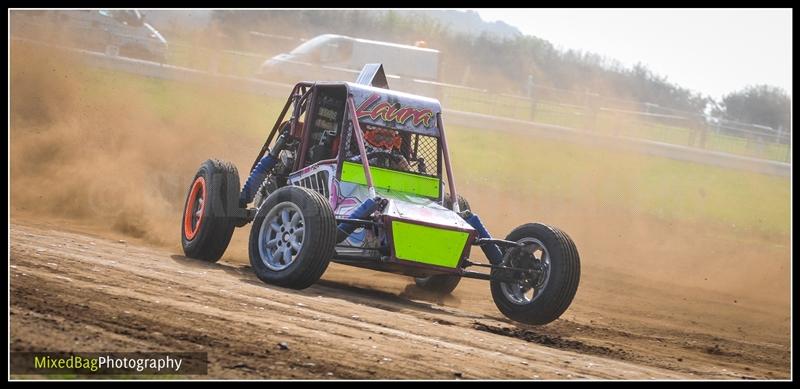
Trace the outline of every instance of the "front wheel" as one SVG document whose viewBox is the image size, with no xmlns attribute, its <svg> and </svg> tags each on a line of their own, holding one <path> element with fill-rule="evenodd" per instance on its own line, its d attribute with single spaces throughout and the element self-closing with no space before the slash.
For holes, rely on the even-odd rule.
<svg viewBox="0 0 800 389">
<path fill-rule="evenodd" d="M 516 247 L 505 250 L 502 264 L 519 270 L 496 269 L 492 271 L 491 292 L 494 301 L 499 310 L 510 319 L 528 324 L 543 325 L 556 320 L 570 305 L 578 288 L 580 273 L 579 255 L 575 244 L 567 234 L 556 228 L 541 223 L 532 223 L 519 226 L 507 236 L 506 240 L 523 243 L 522 247 Z"/>
<path fill-rule="evenodd" d="M 268 196 L 259 208 L 253 221 L 249 242 L 249 255 L 251 265 L 259 279 L 266 283 L 296 289 L 303 289 L 309 287 L 321 277 L 334 254 L 337 231 L 335 217 L 328 200 L 316 191 L 297 186 L 287 186 L 278 189 Z"/>
</svg>

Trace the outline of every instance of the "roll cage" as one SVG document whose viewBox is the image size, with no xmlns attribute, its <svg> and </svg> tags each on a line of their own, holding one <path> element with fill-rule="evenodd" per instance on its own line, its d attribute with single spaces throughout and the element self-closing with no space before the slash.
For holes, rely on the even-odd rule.
<svg viewBox="0 0 800 389">
<path fill-rule="evenodd" d="M 342 179 L 343 169 L 352 174 L 346 165 L 355 162 L 346 160 L 349 147 L 343 144 L 343 138 L 351 133 L 357 147 L 357 161 L 363 171 L 363 183 L 368 189 L 371 196 L 375 197 L 375 184 L 372 170 L 384 169 L 371 166 L 366 152 L 363 124 L 397 131 L 408 138 L 426 138 L 435 139 L 436 169 L 428 174 L 437 180 L 439 187 L 443 187 L 442 179 L 446 177 L 449 192 L 457 199 L 457 192 L 441 115 L 441 108 L 437 100 L 376 87 L 348 82 L 312 82 L 304 81 L 295 85 L 252 166 L 251 171 L 266 153 L 278 135 L 285 131 L 291 140 L 296 143 L 296 156 L 290 169 L 293 174 L 313 164 L 324 163 L 336 163 L 336 179 Z M 319 153 L 313 148 L 326 143 L 331 149 L 330 154 Z M 435 197 L 441 205 L 445 196 L 439 189 Z M 417 147 L 417 159 L 419 154 L 419 142 L 411 147 Z M 459 212 L 458 204 L 453 204 L 454 211 Z M 284 120 L 291 110 L 288 120 Z"/>
</svg>

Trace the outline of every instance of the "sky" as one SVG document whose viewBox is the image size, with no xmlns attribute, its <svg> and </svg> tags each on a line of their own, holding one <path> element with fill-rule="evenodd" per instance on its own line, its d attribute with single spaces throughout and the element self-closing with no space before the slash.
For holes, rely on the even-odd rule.
<svg viewBox="0 0 800 389">
<path fill-rule="evenodd" d="M 781 87 L 792 95 L 792 11 L 788 9 L 476 9 L 484 21 L 500 20 L 519 29 L 523 34 L 537 36 L 562 49 L 579 49 L 615 59 L 628 67 L 641 62 L 657 75 L 666 76 L 668 81 L 716 99 L 749 85 L 766 84 Z"/>
</svg>

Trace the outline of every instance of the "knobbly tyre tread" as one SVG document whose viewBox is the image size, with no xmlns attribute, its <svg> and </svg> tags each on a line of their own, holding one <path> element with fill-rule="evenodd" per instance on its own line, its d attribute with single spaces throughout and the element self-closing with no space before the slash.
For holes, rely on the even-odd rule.
<svg viewBox="0 0 800 389">
<path fill-rule="evenodd" d="M 216 262 L 221 258 L 228 246 L 237 223 L 235 209 L 238 204 L 239 185 L 239 177 L 237 167 L 228 161 L 216 159 L 208 159 L 202 163 L 191 183 L 202 175 L 206 181 L 208 195 L 206 209 L 196 235 L 192 239 L 188 239 L 184 231 L 184 215 L 188 206 L 189 192 L 185 201 L 184 211 L 181 218 L 181 237 L 184 253 L 187 257 L 212 262 Z"/>
</svg>

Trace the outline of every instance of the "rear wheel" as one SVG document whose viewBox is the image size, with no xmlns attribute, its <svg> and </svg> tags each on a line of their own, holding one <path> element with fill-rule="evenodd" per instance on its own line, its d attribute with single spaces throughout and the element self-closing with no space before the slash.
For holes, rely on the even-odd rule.
<svg viewBox="0 0 800 389">
<path fill-rule="evenodd" d="M 321 277 L 333 256 L 336 242 L 336 224 L 333 212 L 327 199 L 315 191 L 297 186 L 285 186 L 270 194 L 260 207 L 253 221 L 249 242 L 249 253 L 251 265 L 259 279 L 266 283 L 297 289 L 303 289 L 309 287 Z"/>
<path fill-rule="evenodd" d="M 416 277 L 415 282 L 417 286 L 427 291 L 444 295 L 452 293 L 457 287 L 460 282 L 461 276 L 445 274 L 443 275 L 434 275 L 426 277 Z M 458 202 L 460 211 L 468 210 L 470 207 L 466 199 L 459 195 L 458 196 Z M 446 193 L 444 200 L 444 204 L 446 208 L 451 209 L 453 208 L 452 194 Z"/>
<path fill-rule="evenodd" d="M 416 285 L 424 290 L 438 294 L 444 295 L 452 293 L 456 288 L 460 282 L 461 277 L 456 275 L 448 275 L 433 275 L 425 277 L 416 277 L 415 280 Z"/>
<path fill-rule="evenodd" d="M 186 256 L 192 258 L 215 262 L 223 255 L 229 243 L 237 223 L 234 211 L 238 205 L 239 177 L 236 167 L 231 163 L 214 159 L 210 159 L 202 163 L 190 186 L 185 205 L 181 226 L 182 246 Z"/>
<path fill-rule="evenodd" d="M 470 206 L 468 202 L 465 198 L 458 194 L 458 202 L 460 211 L 469 210 Z M 449 209 L 453 209 L 453 202 L 451 193 L 446 193 L 444 199 L 444 206 Z"/>
<path fill-rule="evenodd" d="M 504 253 L 503 265 L 528 270 L 527 272 L 498 269 L 492 270 L 491 291 L 494 302 L 503 314 L 513 320 L 529 324 L 542 325 L 554 321 L 568 308 L 574 297 L 578 287 L 580 275 L 580 267 L 579 256 L 575 245 L 569 236 L 557 228 L 537 223 L 532 223 L 519 226 L 507 236 L 506 240 L 523 243 L 523 247 L 506 249 Z"/>
</svg>

